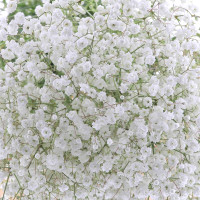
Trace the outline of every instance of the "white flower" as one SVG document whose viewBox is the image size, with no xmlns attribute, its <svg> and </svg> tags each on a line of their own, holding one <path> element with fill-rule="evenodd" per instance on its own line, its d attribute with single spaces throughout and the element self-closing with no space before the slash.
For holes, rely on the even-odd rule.
<svg viewBox="0 0 200 200">
<path fill-rule="evenodd" d="M 127 75 L 127 80 L 131 83 L 136 83 L 137 82 L 139 78 L 136 72 L 134 71 L 133 71 Z"/>
<path fill-rule="evenodd" d="M 28 183 L 28 189 L 32 191 L 35 191 L 39 186 L 39 185 L 36 180 L 32 178 Z"/>
<path fill-rule="evenodd" d="M 176 148 L 178 145 L 178 143 L 176 139 L 172 138 L 171 138 L 166 142 L 167 148 L 171 150 L 176 149 Z"/>
<path fill-rule="evenodd" d="M 153 65 L 155 61 L 155 57 L 151 55 L 148 55 L 145 59 L 145 64 L 152 65 Z"/>
<path fill-rule="evenodd" d="M 15 0 L 11 1 L 13 0 L 9 0 L 7 3 L 7 9 L 8 13 L 12 13 L 16 10 L 17 6 L 17 1 Z"/>
<path fill-rule="evenodd" d="M 25 18 L 24 13 L 20 12 L 19 12 L 15 15 L 15 19 L 16 23 L 22 25 L 24 22 Z"/>
<path fill-rule="evenodd" d="M 115 109 L 115 113 L 119 114 L 120 116 L 124 114 L 125 110 L 123 106 L 119 105 L 117 105 Z"/>
<path fill-rule="evenodd" d="M 14 182 L 10 184 L 9 187 L 10 192 L 14 194 L 17 193 L 17 192 L 19 188 L 19 184 L 16 182 Z"/>
<path fill-rule="evenodd" d="M 15 58 L 15 56 L 12 51 L 11 51 L 8 49 L 2 49 L 1 52 L 2 57 L 7 60 L 11 60 Z"/>
<path fill-rule="evenodd" d="M 200 127 L 200 117 L 199 115 L 196 119 L 196 123 L 199 129 Z"/>
<path fill-rule="evenodd" d="M 136 24 L 132 24 L 129 28 L 129 29 L 132 35 L 133 34 L 138 34 L 140 31 L 140 26 Z"/>
<path fill-rule="evenodd" d="M 121 93 L 125 93 L 128 89 L 128 85 L 123 83 L 122 83 L 120 87 L 120 91 Z"/>
<path fill-rule="evenodd" d="M 63 83 L 62 79 L 55 79 L 53 82 L 53 87 L 58 90 L 62 90 L 61 89 L 63 85 Z"/>
<path fill-rule="evenodd" d="M 42 6 L 38 5 L 35 9 L 35 12 L 37 16 L 41 16 L 44 12 L 44 8 Z"/>
<path fill-rule="evenodd" d="M 88 46 L 88 44 L 89 44 L 87 39 L 86 38 L 82 38 L 77 41 L 77 46 L 79 50 L 82 50 Z"/>
<path fill-rule="evenodd" d="M 65 59 L 66 57 L 66 61 L 72 64 L 76 62 L 77 58 L 78 57 L 76 52 L 72 51 L 69 51 L 66 56 Z"/>
<path fill-rule="evenodd" d="M 20 96 L 17 98 L 17 102 L 19 106 L 25 106 L 28 102 L 27 98 L 24 96 Z"/>
<path fill-rule="evenodd" d="M 7 32 L 3 29 L 1 30 L 0 31 L 0 41 L 6 41 L 7 39 Z"/>
<path fill-rule="evenodd" d="M 8 174 L 5 172 L 1 171 L 0 174 L 0 182 L 1 182 L 6 179 L 6 178 Z"/>
<path fill-rule="evenodd" d="M 152 105 L 152 99 L 150 97 L 146 97 L 143 99 L 143 103 L 145 107 L 151 107 Z"/>
<path fill-rule="evenodd" d="M 159 85 L 155 84 L 154 84 L 150 86 L 149 85 L 148 92 L 149 90 L 149 95 L 152 96 L 156 96 L 157 93 L 159 89 Z"/>
<path fill-rule="evenodd" d="M 106 101 L 106 93 L 102 91 L 99 93 L 98 92 L 98 97 L 97 98 L 101 101 Z"/>
<path fill-rule="evenodd" d="M 101 15 L 97 15 L 96 17 L 95 15 L 95 19 L 96 25 L 99 25 L 97 26 L 102 25 L 105 23 L 105 17 Z"/>
<path fill-rule="evenodd" d="M 113 143 L 113 141 L 110 137 L 107 141 L 107 143 L 110 147 Z"/>
<path fill-rule="evenodd" d="M 113 30 L 118 30 L 119 26 L 119 21 L 115 20 L 109 20 L 108 23 L 108 28 L 109 28 Z"/>
<path fill-rule="evenodd" d="M 16 196 L 19 188 L 23 188 L 23 199 L 44 199 L 48 198 L 67 199 L 119 199 L 126 200 L 130 199 L 130 194 L 135 199 L 168 199 L 173 200 L 195 198 L 200 197 L 200 190 L 198 186 L 200 178 L 199 171 L 200 165 L 198 161 L 200 150 L 199 144 L 200 112 L 200 69 L 198 57 L 200 46 L 198 42 L 199 30 L 196 18 L 196 8 L 184 4 L 185 0 L 177 1 L 125 0 L 103 0 L 94 2 L 73 0 L 58 0 L 54 1 L 42 0 L 42 4 L 36 7 L 34 16 L 26 16 L 21 12 L 14 12 L 19 1 L 15 0 L 7 0 L 8 12 L 13 14 L 12 18 L 0 16 L 0 94 L 0 159 L 3 164 L 0 168 L 0 181 L 3 185 L 7 184 L 6 199 Z"/>
<path fill-rule="evenodd" d="M 67 86 L 65 90 L 65 94 L 68 96 L 71 96 L 74 92 L 74 91 L 73 87 L 69 86 Z"/>
<path fill-rule="evenodd" d="M 23 31 L 27 34 L 31 34 L 33 32 L 33 28 L 34 28 L 32 23 L 30 22 L 32 21 L 25 21 L 25 23 L 23 25 Z"/>
<path fill-rule="evenodd" d="M 53 134 L 51 128 L 47 127 L 44 127 L 41 131 L 41 133 L 44 138 L 48 138 Z"/>
<path fill-rule="evenodd" d="M 112 168 L 112 163 L 108 161 L 106 161 L 102 166 L 102 170 L 106 172 L 109 172 Z"/>
<path fill-rule="evenodd" d="M 85 62 L 84 64 L 83 62 L 82 69 L 83 67 L 83 72 L 89 72 L 92 67 L 91 62 Z"/>
<path fill-rule="evenodd" d="M 59 189 L 61 192 L 64 192 L 68 190 L 70 188 L 66 185 L 64 184 L 60 186 Z"/>
<path fill-rule="evenodd" d="M 151 155 L 151 148 L 146 147 L 142 147 L 140 151 L 141 151 L 142 155 L 146 157 Z"/>
</svg>

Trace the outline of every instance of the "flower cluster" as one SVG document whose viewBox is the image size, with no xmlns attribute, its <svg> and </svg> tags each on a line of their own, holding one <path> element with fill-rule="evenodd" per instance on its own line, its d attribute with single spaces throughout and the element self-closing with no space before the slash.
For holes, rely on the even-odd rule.
<svg viewBox="0 0 200 200">
<path fill-rule="evenodd" d="M 200 139 L 199 135 L 200 127 L 200 63 L 199 58 L 200 45 L 198 35 L 196 8 L 186 4 L 184 0 L 177 4 L 172 0 L 93 0 L 89 1 L 67 0 L 57 0 L 51 1 L 45 0 L 42 5 L 37 6 L 35 10 L 36 17 L 25 16 L 20 11 L 10 20 L 4 17 L 0 17 L 0 59 L 2 66 L 0 70 L 0 178 L 4 188 L 4 198 L 15 197 L 25 200 L 31 199 L 74 200 L 142 200 L 149 198 L 156 200 L 184 200 L 200 198 Z M 17 7 L 17 0 L 9 0 L 7 4 L 9 13 L 13 13 Z"/>
</svg>

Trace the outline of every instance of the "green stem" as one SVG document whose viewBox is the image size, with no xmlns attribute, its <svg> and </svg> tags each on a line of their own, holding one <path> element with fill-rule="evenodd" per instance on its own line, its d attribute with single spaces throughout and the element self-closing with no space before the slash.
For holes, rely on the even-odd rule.
<svg viewBox="0 0 200 200">
<path fill-rule="evenodd" d="M 144 46 L 146 45 L 144 44 L 140 46 L 133 51 L 132 50 L 131 54 L 135 52 L 139 49 L 143 47 Z"/>
<path fill-rule="evenodd" d="M 27 167 L 28 170 L 32 162 L 35 157 L 36 153 L 37 153 L 41 146 L 41 144 L 39 144 L 35 152 L 32 157 L 30 162 L 29 163 Z"/>
<path fill-rule="evenodd" d="M 14 176 L 15 176 L 20 187 L 21 189 L 21 185 L 19 180 L 17 176 L 16 175 L 15 173 Z"/>
<path fill-rule="evenodd" d="M 186 161 L 189 163 L 191 162 L 187 159 L 186 154 L 187 156 L 187 154 L 176 149 L 173 150 L 176 151 L 180 153 L 184 156 Z"/>
<path fill-rule="evenodd" d="M 13 199 L 14 200 L 15 200 L 15 199 L 19 193 L 21 189 L 20 187 L 17 193 L 16 193 Z"/>
<path fill-rule="evenodd" d="M 8 178 L 7 178 L 5 187 L 3 195 L 2 200 L 4 200 L 5 195 L 7 187 L 7 186 L 9 179 L 9 178 L 11 174 L 11 172 L 9 172 Z"/>
<path fill-rule="evenodd" d="M 76 200 L 76 183 L 74 183 L 74 194 L 75 200 Z"/>
</svg>

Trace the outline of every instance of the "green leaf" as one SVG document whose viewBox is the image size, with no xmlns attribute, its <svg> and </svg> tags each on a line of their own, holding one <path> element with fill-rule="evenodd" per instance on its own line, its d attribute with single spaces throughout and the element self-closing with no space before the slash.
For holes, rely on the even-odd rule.
<svg viewBox="0 0 200 200">
<path fill-rule="evenodd" d="M 35 113 L 35 111 L 37 108 L 37 104 L 36 100 L 32 99 L 33 98 L 28 97 L 28 105 L 27 103 L 28 107 L 32 110 L 30 110 L 31 113 Z"/>
<path fill-rule="evenodd" d="M 71 104 L 72 100 L 69 96 L 65 95 L 65 100 L 63 104 L 65 105 L 68 111 L 71 110 Z"/>
<path fill-rule="evenodd" d="M 139 19 L 134 19 L 134 23 L 137 24 L 141 23 L 145 20 Z"/>
<path fill-rule="evenodd" d="M 153 188 L 151 182 L 148 187 L 148 189 L 152 190 Z"/>
<path fill-rule="evenodd" d="M 43 87 L 45 83 L 45 79 L 43 78 L 34 84 L 36 85 L 36 86 L 40 88 L 42 88 Z"/>
<path fill-rule="evenodd" d="M 173 41 L 177 38 L 175 37 L 173 37 L 172 40 Z"/>
<path fill-rule="evenodd" d="M 55 70 L 52 72 L 60 77 L 64 75 L 66 75 L 61 71 Z"/>
</svg>

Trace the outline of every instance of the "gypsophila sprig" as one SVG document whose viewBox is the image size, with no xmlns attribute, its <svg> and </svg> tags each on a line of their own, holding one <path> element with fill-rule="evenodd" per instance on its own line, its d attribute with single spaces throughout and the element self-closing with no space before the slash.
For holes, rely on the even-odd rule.
<svg viewBox="0 0 200 200">
<path fill-rule="evenodd" d="M 59 200 L 142 200 L 148 199 L 159 200 L 177 200 L 200 199 L 200 165 L 199 161 L 200 151 L 200 67 L 199 54 L 200 48 L 198 28 L 198 16 L 194 7 L 183 0 L 177 4 L 172 0 L 86 0 L 82 1 L 72 0 L 57 0 L 53 1 L 43 0 L 43 4 L 36 7 L 35 11 L 36 17 L 25 16 L 22 12 L 16 13 L 11 21 L 4 17 L 0 16 L 0 53 L 1 57 L 0 86 L 0 181 L 4 189 L 4 200 L 15 197 L 24 200 L 40 200 L 44 199 Z M 17 7 L 18 0 L 8 0 L 7 4 L 9 13 L 13 13 Z"/>
</svg>

